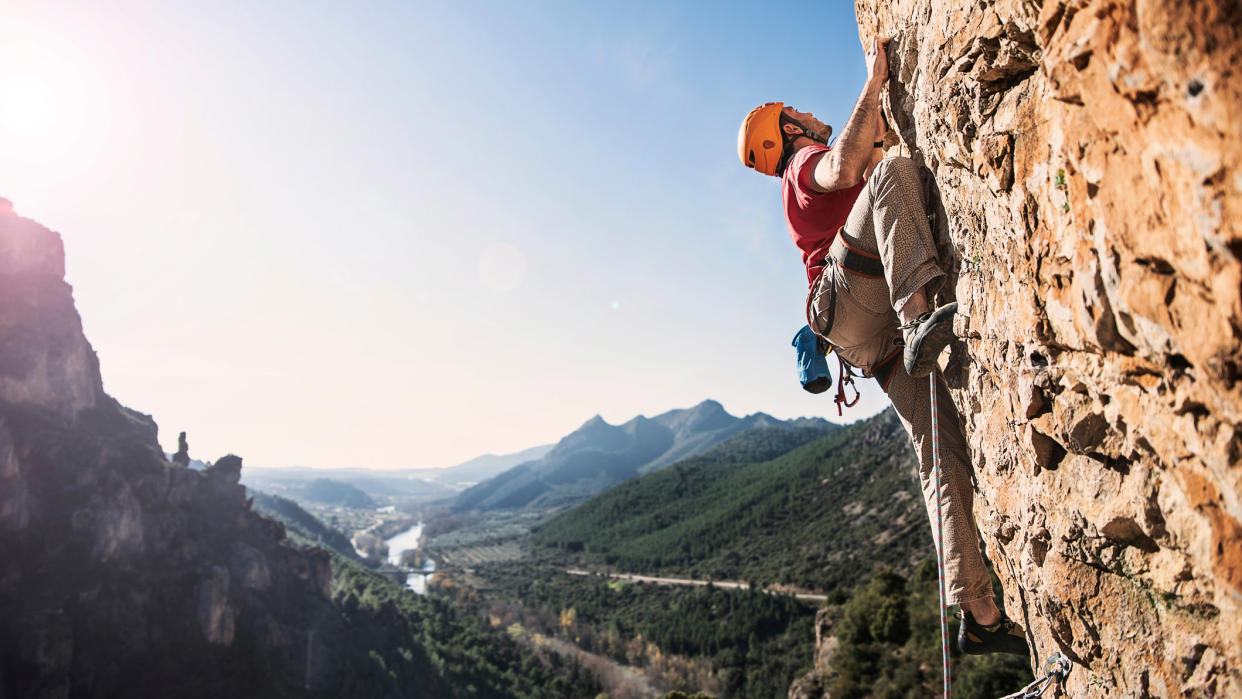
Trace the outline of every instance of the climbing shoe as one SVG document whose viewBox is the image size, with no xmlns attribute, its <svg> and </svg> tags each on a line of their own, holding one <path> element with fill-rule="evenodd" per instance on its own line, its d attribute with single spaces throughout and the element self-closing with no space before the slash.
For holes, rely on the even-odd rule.
<svg viewBox="0 0 1242 699">
<path fill-rule="evenodd" d="M 953 338 L 952 320 L 957 310 L 957 303 L 953 302 L 940 307 L 933 311 L 924 313 L 914 320 L 900 327 L 903 332 L 904 342 L 904 366 L 911 377 L 918 378 L 925 377 L 931 373 L 941 352 Z"/>
<path fill-rule="evenodd" d="M 958 636 L 959 649 L 965 654 L 976 655 L 996 653 L 1008 653 L 1018 655 L 1029 655 L 1029 650 L 1024 631 L 1020 626 L 1003 614 L 998 622 L 989 626 L 984 626 L 975 621 L 971 614 L 963 610 L 961 624 Z"/>
</svg>

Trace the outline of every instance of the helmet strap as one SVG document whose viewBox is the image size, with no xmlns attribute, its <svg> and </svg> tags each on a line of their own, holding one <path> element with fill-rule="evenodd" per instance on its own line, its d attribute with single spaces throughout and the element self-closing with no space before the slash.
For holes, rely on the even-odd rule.
<svg viewBox="0 0 1242 699">
<path fill-rule="evenodd" d="M 822 141 L 811 133 L 809 129 L 801 122 L 782 113 L 780 119 L 782 138 L 788 143 L 799 136 L 803 136 L 823 145 L 828 145 L 827 141 Z M 801 134 L 792 135 L 784 132 L 784 124 L 791 124 L 801 129 Z M 829 139 L 831 137 L 831 127 L 829 127 L 830 131 Z"/>
</svg>

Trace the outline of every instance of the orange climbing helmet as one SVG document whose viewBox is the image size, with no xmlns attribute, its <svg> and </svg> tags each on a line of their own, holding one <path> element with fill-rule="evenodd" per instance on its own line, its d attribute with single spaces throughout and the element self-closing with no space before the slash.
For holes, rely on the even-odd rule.
<svg viewBox="0 0 1242 699">
<path fill-rule="evenodd" d="M 775 175 L 783 152 L 783 141 L 780 125 L 780 117 L 784 104 L 780 102 L 769 102 L 753 109 L 744 120 L 738 133 L 738 146 L 739 156 L 743 164 L 764 174 Z"/>
</svg>

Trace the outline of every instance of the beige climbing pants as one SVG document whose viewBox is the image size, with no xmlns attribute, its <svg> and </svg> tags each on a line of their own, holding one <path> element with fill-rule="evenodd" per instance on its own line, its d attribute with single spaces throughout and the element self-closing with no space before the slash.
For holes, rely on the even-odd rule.
<svg viewBox="0 0 1242 699">
<path fill-rule="evenodd" d="M 917 167 L 909 158 L 888 158 L 877 164 L 834 243 L 834 258 L 843 246 L 881 261 L 884 276 L 872 276 L 845 269 L 836 261 L 829 263 L 813 291 L 812 312 L 817 325 L 826 322 L 829 303 L 835 301 L 834 319 L 827 337 L 841 357 L 868 374 L 880 363 L 893 367 L 883 386 L 919 454 L 921 486 L 934 533 L 936 510 L 928 379 L 912 379 L 902 364 L 897 311 L 921 288 L 930 296 L 943 279 L 932 234 L 927 222 Z M 973 513 L 972 473 L 960 417 L 942 378 L 936 373 L 939 439 L 943 485 L 941 493 L 947 602 L 958 604 L 992 596 L 990 579 L 981 554 Z"/>
</svg>

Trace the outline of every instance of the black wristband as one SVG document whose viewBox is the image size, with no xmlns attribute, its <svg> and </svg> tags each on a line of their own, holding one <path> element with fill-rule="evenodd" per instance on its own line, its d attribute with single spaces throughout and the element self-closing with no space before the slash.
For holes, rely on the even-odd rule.
<svg viewBox="0 0 1242 699">
<path fill-rule="evenodd" d="M 873 143 L 873 147 L 876 148 L 883 148 L 883 143 L 882 141 L 878 141 Z"/>
</svg>

